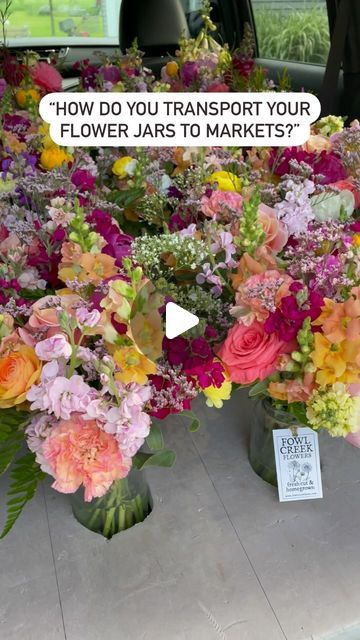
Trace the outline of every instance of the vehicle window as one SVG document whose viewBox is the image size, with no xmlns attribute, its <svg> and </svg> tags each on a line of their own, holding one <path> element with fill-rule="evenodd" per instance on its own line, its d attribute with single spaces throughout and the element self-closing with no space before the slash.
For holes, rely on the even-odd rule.
<svg viewBox="0 0 360 640">
<path fill-rule="evenodd" d="M 12 0 L 10 11 L 6 26 L 7 38 L 10 44 L 16 44 L 27 43 L 28 39 L 44 39 L 48 42 L 70 42 L 95 40 L 101 42 L 105 41 L 110 44 L 118 42 L 118 31 L 119 9 L 120 3 L 115 0 L 75 0 L 71 2 L 66 0 Z M 0 0 L 1 5 L 5 0 Z"/>
<path fill-rule="evenodd" d="M 253 10 L 260 57 L 288 61 L 303 62 L 317 64 L 326 64 L 330 42 L 326 0 L 252 0 Z"/>
<path fill-rule="evenodd" d="M 119 19 L 121 0 L 12 0 L 8 19 L 6 25 L 7 39 L 10 45 L 36 44 L 36 40 L 41 40 L 55 44 L 102 44 L 118 44 Z M 201 14 L 202 0 L 181 0 L 188 21 L 190 34 L 194 36 L 201 30 L 202 26 Z M 6 2 L 6 0 L 0 0 L 0 6 Z"/>
</svg>

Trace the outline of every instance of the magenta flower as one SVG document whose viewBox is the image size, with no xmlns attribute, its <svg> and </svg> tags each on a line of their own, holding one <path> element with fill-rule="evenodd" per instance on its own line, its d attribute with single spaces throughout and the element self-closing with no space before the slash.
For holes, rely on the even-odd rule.
<svg viewBox="0 0 360 640">
<path fill-rule="evenodd" d="M 302 327 L 304 320 L 309 316 L 313 322 L 320 314 L 323 303 L 323 298 L 316 292 L 309 290 L 307 299 L 302 308 L 299 304 L 296 294 L 304 288 L 300 282 L 295 282 L 290 287 L 291 295 L 282 298 L 279 308 L 273 313 L 269 315 L 264 324 L 265 331 L 269 334 L 276 333 L 284 340 L 288 342 L 296 339 L 297 333 Z"/>
<path fill-rule="evenodd" d="M 118 67 L 114 65 L 104 65 L 99 68 L 99 72 L 100 74 L 104 79 L 104 81 L 109 82 L 113 84 L 115 84 L 120 81 L 121 76 L 120 71 Z"/>
<path fill-rule="evenodd" d="M 91 174 L 88 170 L 77 168 L 73 173 L 71 177 L 71 182 L 81 190 L 81 191 L 86 192 L 86 191 L 93 192 L 95 187 L 96 177 Z"/>
<path fill-rule="evenodd" d="M 199 75 L 199 68 L 197 62 L 188 61 L 184 63 L 181 69 L 181 78 L 183 83 L 185 87 L 189 87 L 192 84 L 198 79 Z"/>
<path fill-rule="evenodd" d="M 304 162 L 313 168 L 313 176 L 322 176 L 320 184 L 330 184 L 346 178 L 346 172 L 339 156 L 331 152 L 322 151 L 320 154 L 305 151 L 299 147 L 289 147 L 283 151 L 281 157 L 274 170 L 275 174 L 281 176 L 291 173 L 290 161 L 295 160 L 299 163 Z M 270 166 L 273 166 L 278 150 L 274 150 L 270 162 Z"/>
</svg>

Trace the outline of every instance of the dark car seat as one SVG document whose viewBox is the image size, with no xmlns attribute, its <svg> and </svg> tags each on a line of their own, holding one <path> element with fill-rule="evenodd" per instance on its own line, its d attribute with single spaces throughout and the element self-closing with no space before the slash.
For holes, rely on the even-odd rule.
<svg viewBox="0 0 360 640">
<path fill-rule="evenodd" d="M 181 0 L 122 0 L 120 15 L 120 24 L 119 28 L 120 46 L 123 51 L 131 46 L 135 38 L 137 38 L 139 48 L 145 52 L 146 56 L 172 55 L 176 49 L 180 37 L 189 35 L 188 25 Z"/>
</svg>

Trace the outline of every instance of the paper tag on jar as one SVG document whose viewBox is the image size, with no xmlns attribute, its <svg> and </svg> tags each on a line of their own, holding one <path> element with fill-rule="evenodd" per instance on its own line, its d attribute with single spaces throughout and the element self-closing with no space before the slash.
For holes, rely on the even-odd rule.
<svg viewBox="0 0 360 640">
<path fill-rule="evenodd" d="M 273 433 L 279 498 L 280 502 L 323 498 L 318 439 L 318 433 L 307 427 L 302 427 L 293 432 L 289 429 L 274 429 Z"/>
</svg>

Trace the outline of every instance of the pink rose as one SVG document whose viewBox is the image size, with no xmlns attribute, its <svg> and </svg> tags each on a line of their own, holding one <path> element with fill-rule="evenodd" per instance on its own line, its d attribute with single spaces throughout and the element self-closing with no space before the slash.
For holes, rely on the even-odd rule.
<svg viewBox="0 0 360 640">
<path fill-rule="evenodd" d="M 250 384 L 258 380 L 263 380 L 276 371 L 279 356 L 288 351 L 293 345 L 280 340 L 275 333 L 271 334 L 266 333 L 263 325 L 255 320 L 249 327 L 241 324 L 234 325 L 230 330 L 226 339 L 218 351 L 218 355 L 226 366 L 232 382 L 243 384 Z"/>
<path fill-rule="evenodd" d="M 36 85 L 42 89 L 47 93 L 56 92 L 62 90 L 62 78 L 61 76 L 54 66 L 49 64 L 45 62 L 39 62 L 36 66 L 31 69 L 31 75 L 33 80 Z"/>
<path fill-rule="evenodd" d="M 36 344 L 35 349 L 36 354 L 40 360 L 49 361 L 63 357 L 67 360 L 69 359 L 72 353 L 72 348 L 65 336 L 61 334 L 55 334 L 53 336 L 41 341 Z"/>
<path fill-rule="evenodd" d="M 266 235 L 264 245 L 276 254 L 282 250 L 286 244 L 288 239 L 288 233 L 286 227 L 277 217 L 274 209 L 262 203 L 260 203 L 258 211 L 258 216 Z"/>
<path fill-rule="evenodd" d="M 215 220 L 220 219 L 224 221 L 229 218 L 229 213 L 232 212 L 237 213 L 240 215 L 242 211 L 242 206 L 243 198 L 239 193 L 227 191 L 217 191 L 212 192 L 211 197 L 203 196 L 201 202 L 201 210 L 206 216 Z"/>
</svg>

